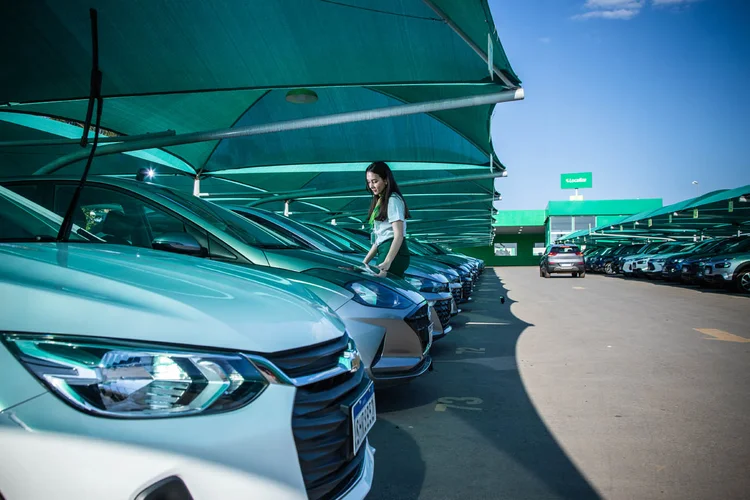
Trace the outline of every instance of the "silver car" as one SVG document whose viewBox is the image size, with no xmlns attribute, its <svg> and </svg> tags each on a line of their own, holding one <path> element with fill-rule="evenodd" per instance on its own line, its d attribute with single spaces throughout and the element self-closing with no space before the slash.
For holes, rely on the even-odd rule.
<svg viewBox="0 0 750 500">
<path fill-rule="evenodd" d="M 407 382 L 427 372 L 431 367 L 430 351 L 434 324 L 428 304 L 415 288 L 404 281 L 377 277 L 376 269 L 346 261 L 331 255 L 311 251 L 232 212 L 200 198 L 147 182 L 107 177 L 89 178 L 81 196 L 78 214 L 79 224 L 111 243 L 176 252 L 243 266 L 284 269 L 297 275 L 320 280 L 325 285 L 314 287 L 315 291 L 344 321 L 348 332 L 355 340 L 369 374 L 377 384 L 386 385 Z M 78 181 L 73 178 L 34 178 L 2 181 L 8 188 L 34 199 L 57 214 L 65 212 Z"/>
<path fill-rule="evenodd" d="M 361 263 L 365 255 L 361 251 L 336 241 L 321 232 L 289 218 L 272 212 L 255 208 L 227 206 L 231 210 L 312 250 L 329 253 L 351 261 L 354 265 Z M 405 280 L 417 288 L 421 294 L 435 311 L 439 319 L 436 323 L 432 339 L 437 340 L 447 335 L 453 329 L 450 325 L 451 312 L 457 309 L 449 288 L 449 280 L 442 274 L 427 266 L 415 262 L 410 264 L 406 272 Z"/>
<path fill-rule="evenodd" d="M 3 301 L 0 328 L 0 425 L 36 432 L 55 432 L 120 442 L 197 458 L 272 480 L 310 498 L 363 499 L 371 487 L 374 470 L 374 451 L 366 440 L 375 419 L 374 388 L 361 365 L 356 347 L 336 314 L 305 287 L 264 271 L 131 246 L 105 244 L 76 225 L 68 242 L 56 242 L 62 218 L 0 187 L 0 295 Z"/>
</svg>

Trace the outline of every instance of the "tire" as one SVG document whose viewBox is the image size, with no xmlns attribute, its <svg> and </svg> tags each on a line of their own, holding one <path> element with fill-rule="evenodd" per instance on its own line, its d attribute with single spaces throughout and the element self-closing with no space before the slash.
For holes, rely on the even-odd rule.
<svg viewBox="0 0 750 500">
<path fill-rule="evenodd" d="M 550 274 L 548 270 L 544 268 L 543 273 L 544 278 L 550 278 Z"/>
<path fill-rule="evenodd" d="M 586 277 L 586 273 L 581 273 L 577 276 L 580 278 L 584 278 Z"/>
<path fill-rule="evenodd" d="M 614 274 L 611 263 L 607 263 L 606 265 L 605 263 L 604 270 L 605 274 L 610 275 Z"/>
<path fill-rule="evenodd" d="M 733 283 L 735 290 L 740 293 L 746 294 L 750 294 L 750 269 L 746 269 L 739 272 L 736 277 Z"/>
<path fill-rule="evenodd" d="M 540 277 L 544 277 L 544 274 L 542 269 L 540 266 L 539 271 L 539 273 Z"/>
</svg>

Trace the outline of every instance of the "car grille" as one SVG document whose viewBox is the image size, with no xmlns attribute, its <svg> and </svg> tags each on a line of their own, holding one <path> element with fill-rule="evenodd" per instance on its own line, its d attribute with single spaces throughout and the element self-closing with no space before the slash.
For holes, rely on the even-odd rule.
<svg viewBox="0 0 750 500">
<path fill-rule="evenodd" d="M 452 291 L 451 292 L 454 300 L 458 303 L 461 301 L 462 297 L 462 289 L 460 288 L 454 288 L 450 290 Z"/>
<path fill-rule="evenodd" d="M 436 301 L 434 306 L 440 320 L 441 324 L 444 328 L 448 326 L 450 322 L 451 316 L 451 299 Z"/>
<path fill-rule="evenodd" d="M 468 298 L 472 293 L 472 283 L 470 282 L 463 282 L 462 285 L 463 298 Z"/>
<path fill-rule="evenodd" d="M 352 434 L 350 418 L 346 410 L 362 393 L 370 382 L 362 366 L 355 372 L 348 372 L 297 388 L 292 417 L 292 428 L 300 466 L 308 497 L 312 499 L 334 498 L 347 490 L 358 477 L 364 464 L 367 445 L 362 445 L 356 456 L 352 456 Z M 288 375 L 294 377 L 315 374 L 337 366 L 340 355 L 346 349 L 349 338 L 345 335 L 342 339 L 317 345 L 310 348 L 284 352 L 267 357 Z"/>
<path fill-rule="evenodd" d="M 338 365 L 338 361 L 342 351 L 347 348 L 349 341 L 349 336 L 344 334 L 341 338 L 304 348 L 286 351 L 280 353 L 264 356 L 271 361 L 288 376 L 293 378 L 322 372 Z"/>
<path fill-rule="evenodd" d="M 419 338 L 423 351 L 426 350 L 429 344 L 430 336 L 429 328 L 431 323 L 429 317 L 429 306 L 426 304 L 419 308 L 407 317 L 404 319 L 416 333 Z"/>
</svg>

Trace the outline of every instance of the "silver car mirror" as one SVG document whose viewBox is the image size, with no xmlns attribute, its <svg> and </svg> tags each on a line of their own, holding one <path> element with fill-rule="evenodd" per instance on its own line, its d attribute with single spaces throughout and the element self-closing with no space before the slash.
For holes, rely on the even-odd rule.
<svg viewBox="0 0 750 500">
<path fill-rule="evenodd" d="M 202 257 L 205 256 L 205 250 L 194 237 L 186 233 L 166 233 L 159 236 L 152 241 L 152 247 L 157 250 L 161 250 L 169 252 Z"/>
</svg>

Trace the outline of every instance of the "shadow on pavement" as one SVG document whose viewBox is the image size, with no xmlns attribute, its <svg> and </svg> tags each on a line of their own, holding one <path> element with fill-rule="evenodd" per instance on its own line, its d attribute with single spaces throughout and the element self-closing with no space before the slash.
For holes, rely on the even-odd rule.
<svg viewBox="0 0 750 500">
<path fill-rule="evenodd" d="M 653 286 L 666 286 L 672 288 L 679 288 L 703 293 L 723 295 L 730 295 L 740 297 L 750 298 L 750 294 L 742 293 L 735 290 L 728 285 L 725 287 L 695 284 L 676 281 L 667 281 L 663 279 L 649 279 L 645 277 L 627 277 L 623 275 L 601 275 L 610 279 L 616 279 L 624 281 L 632 281 L 650 284 Z"/>
<path fill-rule="evenodd" d="M 517 366 L 516 343 L 529 324 L 513 316 L 506 288 L 491 269 L 487 269 L 475 293 L 473 303 L 460 305 L 465 313 L 455 318 L 453 332 L 432 347 L 435 370 L 406 386 L 387 389 L 378 393 L 378 421 L 371 440 L 377 449 L 375 485 L 369 499 L 493 499 L 497 498 L 520 499 L 598 499 L 599 495 L 581 474 L 549 431 L 529 397 Z M 500 302 L 500 296 L 507 297 L 504 306 Z"/>
</svg>

